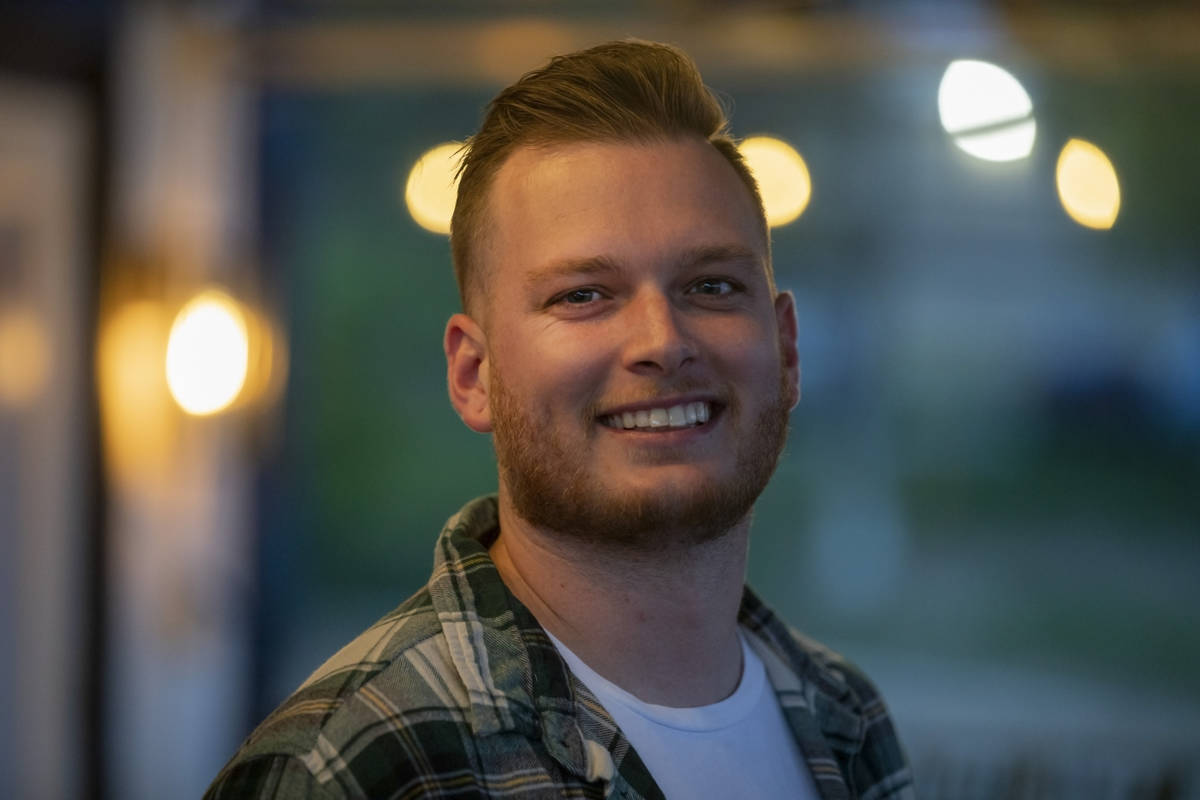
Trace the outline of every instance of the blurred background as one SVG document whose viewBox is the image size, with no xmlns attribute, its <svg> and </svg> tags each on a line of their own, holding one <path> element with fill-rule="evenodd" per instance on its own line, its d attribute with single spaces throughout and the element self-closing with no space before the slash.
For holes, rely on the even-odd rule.
<svg viewBox="0 0 1200 800">
<path fill-rule="evenodd" d="M 724 97 L 769 201 L 778 282 L 797 295 L 804 383 L 788 449 L 755 517 L 749 580 L 791 623 L 848 654 L 872 675 L 890 702 L 924 798 L 1200 798 L 1200 11 L 1193 2 L 754 0 L 241 1 L 132 3 L 44 1 L 0 4 L 0 506 L 0 773 L 11 797 L 150 798 L 198 796 L 252 727 L 331 653 L 425 582 L 439 525 L 467 499 L 496 487 L 489 441 L 462 427 L 446 401 L 440 333 L 457 304 L 446 236 L 456 144 L 472 133 L 490 96 L 550 55 L 629 35 L 681 44 Z"/>
</svg>

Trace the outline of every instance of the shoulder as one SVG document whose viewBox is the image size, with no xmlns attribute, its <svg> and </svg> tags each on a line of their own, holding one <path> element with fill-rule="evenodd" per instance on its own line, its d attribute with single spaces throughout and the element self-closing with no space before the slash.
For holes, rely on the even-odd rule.
<svg viewBox="0 0 1200 800">
<path fill-rule="evenodd" d="M 907 767 L 907 760 L 902 748 L 889 710 L 880 690 L 865 672 L 841 654 L 788 627 L 789 636 L 809 662 L 808 676 L 831 701 L 851 711 L 858 719 L 857 730 L 858 760 L 871 768 L 871 773 L 882 776 Z"/>
<path fill-rule="evenodd" d="M 393 788 L 420 777 L 418 766 L 444 754 L 457 761 L 468 759 L 460 729 L 469 725 L 469 701 L 427 591 L 423 590 L 363 632 L 320 667 L 252 733 L 215 780 L 206 797 L 333 797 L 370 795 L 365 785 L 383 777 Z"/>
<path fill-rule="evenodd" d="M 282 754 L 269 754 L 248 758 L 238 758 L 225 767 L 205 793 L 204 800 L 240 800 L 244 798 L 278 798 L 318 800 L 330 800 L 338 796 L 318 783 L 302 759 Z"/>
<path fill-rule="evenodd" d="M 864 672 L 844 656 L 787 625 L 751 595 L 743 605 L 742 624 L 760 640 L 758 648 L 782 706 L 810 715 L 837 761 L 846 783 L 855 790 L 855 795 L 894 800 L 908 800 L 913 797 L 910 767 L 888 708 L 877 686 Z"/>
<path fill-rule="evenodd" d="M 810 674 L 819 676 L 824 684 L 823 690 L 831 701 L 815 709 L 825 728 L 836 729 L 841 721 L 835 708 L 849 708 L 857 724 L 848 731 L 851 747 L 837 753 L 846 780 L 857 796 L 891 800 L 914 800 L 911 769 L 888 708 L 878 687 L 861 669 L 840 654 L 793 630 L 789 630 L 792 637 L 811 660 L 815 668 Z"/>
<path fill-rule="evenodd" d="M 785 624 L 783 628 L 787 637 L 802 656 L 798 663 L 805 668 L 806 677 L 815 681 L 822 690 L 839 697 L 867 719 L 873 718 L 883 703 L 881 692 L 865 672 L 842 654 Z"/>
</svg>

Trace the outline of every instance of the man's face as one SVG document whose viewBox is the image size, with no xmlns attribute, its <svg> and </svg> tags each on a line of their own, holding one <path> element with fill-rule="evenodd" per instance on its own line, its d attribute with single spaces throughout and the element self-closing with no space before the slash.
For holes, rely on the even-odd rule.
<svg viewBox="0 0 1200 800">
<path fill-rule="evenodd" d="M 579 143 L 516 151 L 501 168 L 491 189 L 486 240 L 481 256 L 486 263 L 485 380 L 504 501 L 529 522 L 565 534 L 634 547 L 713 538 L 743 519 L 769 478 L 785 439 L 787 414 L 797 395 L 794 316 L 790 296 L 775 297 L 766 277 L 767 245 L 750 195 L 731 167 L 712 146 L 696 138 L 658 143 Z"/>
</svg>

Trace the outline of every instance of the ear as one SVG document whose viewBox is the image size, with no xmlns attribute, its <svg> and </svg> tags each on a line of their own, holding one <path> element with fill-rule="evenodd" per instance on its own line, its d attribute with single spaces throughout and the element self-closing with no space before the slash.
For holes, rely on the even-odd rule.
<svg viewBox="0 0 1200 800">
<path fill-rule="evenodd" d="M 801 373 L 798 350 L 798 328 L 794 297 L 790 291 L 783 291 L 778 294 L 774 302 L 782 364 L 789 389 L 789 408 L 795 408 L 800 398 L 800 381 Z"/>
<path fill-rule="evenodd" d="M 485 336 L 480 326 L 466 314 L 458 313 L 452 316 L 447 324 L 444 336 L 444 351 L 446 356 L 448 389 L 451 403 L 462 420 L 473 431 L 484 433 L 492 431 L 490 407 L 488 395 L 488 363 Z"/>
</svg>

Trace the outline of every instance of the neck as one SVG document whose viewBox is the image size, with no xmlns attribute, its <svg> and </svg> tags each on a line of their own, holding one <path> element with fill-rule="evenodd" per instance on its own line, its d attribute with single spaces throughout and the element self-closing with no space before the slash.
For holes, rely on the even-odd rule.
<svg viewBox="0 0 1200 800">
<path fill-rule="evenodd" d="M 666 548 L 662 552 L 610 549 L 535 527 L 517 515 L 501 492 L 500 534 L 489 551 L 506 585 L 541 624 L 599 674 L 646 702 L 679 708 L 715 703 L 734 692 L 741 675 L 741 652 L 737 637 L 737 614 L 743 589 L 749 522 L 748 517 L 724 535 L 702 543 Z"/>
</svg>

